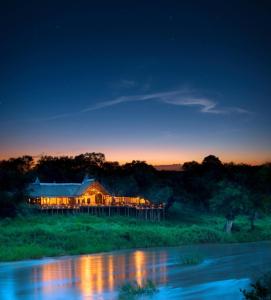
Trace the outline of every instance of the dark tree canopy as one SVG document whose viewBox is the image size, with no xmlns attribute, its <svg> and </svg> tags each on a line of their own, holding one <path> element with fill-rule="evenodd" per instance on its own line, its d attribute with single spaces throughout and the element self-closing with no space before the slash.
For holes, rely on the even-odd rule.
<svg viewBox="0 0 271 300">
<path fill-rule="evenodd" d="M 205 166 L 206 166 L 210 168 L 215 167 L 222 167 L 223 165 L 219 158 L 213 155 L 208 155 L 210 156 L 205 157 L 202 162 L 202 165 Z"/>
<path fill-rule="evenodd" d="M 141 196 L 155 202 L 165 202 L 168 210 L 176 202 L 191 206 L 198 210 L 211 211 L 218 213 L 225 213 L 227 208 L 222 200 L 227 198 L 231 208 L 235 207 L 229 214 L 236 215 L 237 207 L 243 205 L 244 209 L 239 208 L 238 212 L 246 213 L 251 217 L 252 225 L 258 213 L 270 211 L 271 201 L 271 163 L 258 166 L 253 166 L 233 163 L 223 164 L 218 157 L 211 155 L 205 157 L 201 163 L 194 161 L 184 163 L 181 171 L 158 171 L 152 166 L 143 161 L 137 160 L 121 165 L 117 162 L 106 161 L 104 153 L 89 152 L 75 156 L 43 156 L 36 161 L 30 156 L 24 156 L 0 161 L 0 195 L 2 203 L 17 203 L 24 199 L 21 195 L 25 193 L 25 187 L 38 176 L 42 182 L 81 182 L 85 175 L 96 178 L 114 195 Z M 243 197 L 232 195 L 236 192 L 244 193 L 250 196 L 248 201 L 243 202 Z"/>
</svg>

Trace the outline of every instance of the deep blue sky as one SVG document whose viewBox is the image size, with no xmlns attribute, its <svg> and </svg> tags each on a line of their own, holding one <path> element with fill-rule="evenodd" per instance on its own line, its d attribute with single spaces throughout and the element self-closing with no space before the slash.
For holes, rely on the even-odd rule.
<svg viewBox="0 0 271 300">
<path fill-rule="evenodd" d="M 0 7 L 0 58 L 1 62 L 0 75 L 0 157 L 7 157 L 25 154 L 39 155 L 44 154 L 73 154 L 96 151 L 103 151 L 109 160 L 128 161 L 134 159 L 146 160 L 152 163 L 176 163 L 194 159 L 199 160 L 210 153 L 218 155 L 224 161 L 239 161 L 255 163 L 271 160 L 271 6 L 269 1 L 64 1 L 7 1 Z"/>
</svg>

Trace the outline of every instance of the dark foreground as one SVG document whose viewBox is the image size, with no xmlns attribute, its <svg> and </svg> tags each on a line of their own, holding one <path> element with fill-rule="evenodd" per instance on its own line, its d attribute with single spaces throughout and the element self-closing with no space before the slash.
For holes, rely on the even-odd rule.
<svg viewBox="0 0 271 300">
<path fill-rule="evenodd" d="M 107 253 L 48 259 L 26 261 L 0 264 L 0 299 L 6 300 L 21 299 L 25 300 L 36 299 L 74 299 L 118 299 L 120 286 L 127 280 L 136 280 L 139 284 L 146 279 L 150 279 L 157 285 L 159 292 L 152 296 L 144 296 L 139 299 L 219 299 L 243 299 L 239 289 L 248 286 L 250 279 L 257 277 L 270 268 L 271 264 L 271 242 L 258 242 L 256 243 L 186 246 L 171 248 L 160 248 L 144 250 L 129 250 Z M 182 257 L 193 254 L 199 254 L 205 259 L 199 265 L 182 265 Z"/>
</svg>

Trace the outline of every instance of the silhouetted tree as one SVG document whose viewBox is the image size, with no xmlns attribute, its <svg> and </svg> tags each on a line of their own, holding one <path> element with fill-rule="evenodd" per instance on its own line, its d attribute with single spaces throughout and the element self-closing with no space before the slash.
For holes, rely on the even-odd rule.
<svg viewBox="0 0 271 300">
<path fill-rule="evenodd" d="M 28 184 L 30 180 L 30 172 L 34 162 L 32 156 L 24 156 L 16 158 L 12 158 L 8 160 L 4 160 L 0 162 L 0 216 L 14 216 L 16 213 L 16 209 L 17 205 L 25 201 L 26 197 L 26 189 Z"/>
<path fill-rule="evenodd" d="M 193 161 L 184 163 L 181 171 L 158 171 L 152 166 L 143 161 L 137 160 L 121 165 L 117 162 L 107 162 L 103 153 L 89 152 L 75 156 L 42 156 L 35 164 L 32 156 L 24 156 L 0 161 L 0 190 L 3 203 L 13 202 L 10 208 L 17 205 L 17 199 L 23 200 L 25 188 L 37 175 L 42 181 L 71 182 L 81 182 L 86 174 L 102 182 L 112 194 L 127 196 L 140 196 L 151 199 L 155 202 L 166 202 L 166 208 L 170 208 L 175 202 L 186 204 L 195 208 L 207 211 L 211 208 L 218 212 L 227 212 L 228 220 L 241 212 L 247 214 L 251 221 L 251 228 L 254 229 L 254 222 L 258 214 L 269 212 L 271 208 L 271 163 L 260 166 L 253 166 L 242 164 L 222 164 L 218 157 L 211 155 L 205 157 L 201 163 Z M 235 196 L 241 189 L 250 201 L 244 201 L 244 197 Z M 228 206 L 226 201 L 222 199 L 228 199 Z"/>
<path fill-rule="evenodd" d="M 219 183 L 218 188 L 213 197 L 210 201 L 212 209 L 216 212 L 221 213 L 225 216 L 226 220 L 225 229 L 226 232 L 231 233 L 233 223 L 237 215 L 247 212 L 247 211 L 251 205 L 250 199 L 247 191 L 244 187 L 224 181 Z"/>
<path fill-rule="evenodd" d="M 146 194 L 146 197 L 150 200 L 155 203 L 168 203 L 169 199 L 173 196 L 173 191 L 171 187 L 169 186 L 159 186 L 156 184 L 154 184 L 148 191 Z"/>
<path fill-rule="evenodd" d="M 219 168 L 223 167 L 223 165 L 219 158 L 213 155 L 208 155 L 210 156 L 205 157 L 202 162 L 202 164 L 205 168 L 207 166 L 209 168 Z"/>
</svg>

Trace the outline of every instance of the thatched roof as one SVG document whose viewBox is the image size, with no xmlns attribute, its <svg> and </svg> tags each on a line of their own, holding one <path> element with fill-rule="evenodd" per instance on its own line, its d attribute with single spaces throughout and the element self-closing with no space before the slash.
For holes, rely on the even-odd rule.
<svg viewBox="0 0 271 300">
<path fill-rule="evenodd" d="M 29 185 L 29 193 L 30 197 L 76 197 L 82 195 L 86 190 L 88 188 L 95 183 L 96 186 L 99 183 L 96 183 L 94 179 L 84 179 L 82 183 L 41 183 L 37 178 L 36 181 L 33 183 Z"/>
</svg>

